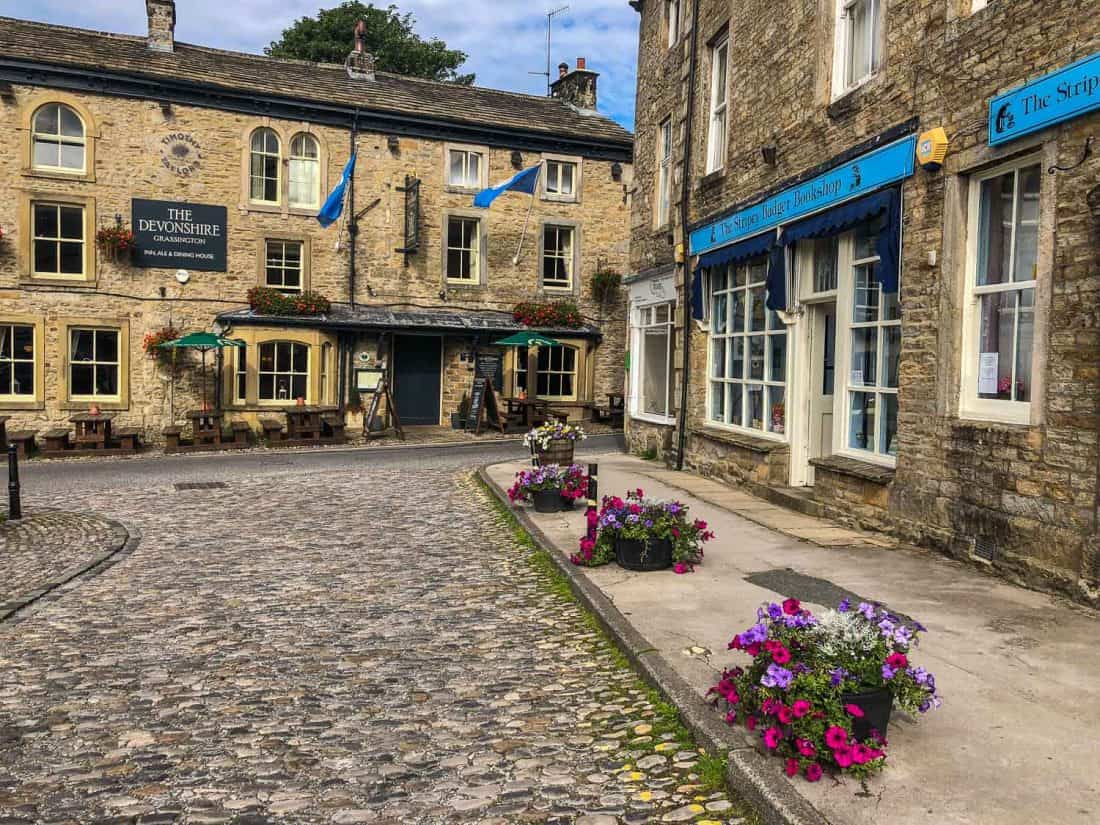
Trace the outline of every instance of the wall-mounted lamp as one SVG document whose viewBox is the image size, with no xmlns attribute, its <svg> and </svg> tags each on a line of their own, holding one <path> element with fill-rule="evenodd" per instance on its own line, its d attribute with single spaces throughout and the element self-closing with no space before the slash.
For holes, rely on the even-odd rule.
<svg viewBox="0 0 1100 825">
<path fill-rule="evenodd" d="M 611 165 L 611 174 L 613 181 L 619 182 L 622 180 L 623 168 L 621 164 L 616 162 Z"/>
<path fill-rule="evenodd" d="M 168 101 L 161 101 L 159 105 L 163 116 L 167 119 L 172 117 L 173 113 L 173 108 L 172 104 Z"/>
<path fill-rule="evenodd" d="M 522 168 L 523 162 L 523 157 L 521 152 L 517 150 L 511 152 L 511 162 L 514 168 L 518 169 Z"/>
<path fill-rule="evenodd" d="M 395 135 L 390 135 L 387 139 L 387 146 L 391 152 L 398 152 L 400 148 L 400 142 L 399 138 Z"/>
<path fill-rule="evenodd" d="M 775 166 L 777 161 L 777 147 L 774 143 L 761 147 L 761 155 L 764 163 L 769 166 Z"/>
<path fill-rule="evenodd" d="M 16 98 L 14 88 L 10 82 L 0 83 L 0 99 L 5 103 L 16 103 Z"/>
</svg>

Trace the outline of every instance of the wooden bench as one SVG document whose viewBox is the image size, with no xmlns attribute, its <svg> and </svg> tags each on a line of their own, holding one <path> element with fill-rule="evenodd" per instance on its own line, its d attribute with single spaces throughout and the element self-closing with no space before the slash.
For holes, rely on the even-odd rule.
<svg viewBox="0 0 1100 825">
<path fill-rule="evenodd" d="M 231 421 L 223 432 L 223 439 L 234 444 L 247 444 L 251 428 L 247 422 L 239 421 Z"/>
<path fill-rule="evenodd" d="M 335 441 L 342 443 L 345 441 L 345 432 L 346 424 L 344 420 L 341 416 L 333 414 L 327 414 L 322 416 L 322 420 L 327 435 Z"/>
<path fill-rule="evenodd" d="M 116 428 L 113 432 L 113 438 L 119 443 L 121 450 L 134 451 L 137 449 L 140 431 L 136 428 L 132 427 L 125 427 L 123 428 Z"/>
<path fill-rule="evenodd" d="M 261 419 L 260 423 L 264 433 L 264 438 L 269 441 L 275 442 L 283 440 L 283 423 L 279 419 Z"/>
<path fill-rule="evenodd" d="M 70 430 L 67 428 L 53 428 L 44 432 L 45 445 L 43 449 L 48 452 L 61 452 L 69 449 Z"/>
<path fill-rule="evenodd" d="M 17 445 L 17 453 L 20 458 L 26 458 L 29 454 L 35 450 L 37 431 L 25 430 L 27 431 L 12 431 L 7 433 L 8 443 Z"/>
<path fill-rule="evenodd" d="M 180 442 L 183 430 L 182 426 L 173 425 L 163 429 L 162 433 L 165 437 L 166 441 L 165 448 L 165 453 L 174 453 L 180 451 Z"/>
</svg>

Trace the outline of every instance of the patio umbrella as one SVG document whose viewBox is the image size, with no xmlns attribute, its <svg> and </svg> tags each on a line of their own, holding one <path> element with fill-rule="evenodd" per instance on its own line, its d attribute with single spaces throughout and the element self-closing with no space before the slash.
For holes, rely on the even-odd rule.
<svg viewBox="0 0 1100 825">
<path fill-rule="evenodd" d="M 523 331 L 496 342 L 495 346 L 524 347 L 528 348 L 528 358 L 527 373 L 531 382 L 530 376 L 535 375 L 534 355 L 531 351 L 531 347 L 544 347 L 561 346 L 560 342 L 540 333 L 532 331 Z M 531 392 L 531 397 L 535 398 L 535 393 Z M 515 392 L 515 386 L 512 391 Z"/>
<path fill-rule="evenodd" d="M 216 351 L 228 348 L 246 348 L 246 342 L 238 339 L 231 339 L 219 334 L 208 332 L 195 332 L 174 340 L 162 343 L 159 347 L 167 349 L 193 349 L 202 352 L 202 391 L 203 403 L 207 405 L 206 396 L 206 353 L 210 351 Z"/>
</svg>

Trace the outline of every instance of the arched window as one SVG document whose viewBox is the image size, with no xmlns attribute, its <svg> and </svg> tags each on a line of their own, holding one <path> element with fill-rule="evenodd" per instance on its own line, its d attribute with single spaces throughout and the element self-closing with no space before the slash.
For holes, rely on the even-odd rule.
<svg viewBox="0 0 1100 825">
<path fill-rule="evenodd" d="M 33 163 L 34 169 L 59 170 L 70 172 L 84 172 L 86 167 L 86 147 L 85 126 L 79 115 L 67 105 L 49 102 L 36 111 L 32 120 Z"/>
<path fill-rule="evenodd" d="M 262 343 L 259 347 L 259 375 L 258 397 L 260 401 L 271 401 L 292 402 L 298 398 L 308 399 L 309 369 L 309 346 L 301 343 L 279 341 Z"/>
<path fill-rule="evenodd" d="M 300 133 L 291 140 L 289 171 L 289 203 L 291 207 L 305 208 L 320 207 L 319 147 L 317 139 L 310 134 Z"/>
<path fill-rule="evenodd" d="M 279 203 L 281 156 L 281 147 L 278 135 L 271 128 L 261 128 L 252 133 L 250 149 L 250 199 L 255 202 L 275 204 Z"/>
</svg>

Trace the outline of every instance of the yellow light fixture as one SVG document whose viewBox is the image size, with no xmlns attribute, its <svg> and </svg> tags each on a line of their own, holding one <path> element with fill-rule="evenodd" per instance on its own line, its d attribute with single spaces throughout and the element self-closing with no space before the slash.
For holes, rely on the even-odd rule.
<svg viewBox="0 0 1100 825">
<path fill-rule="evenodd" d="M 941 168 L 949 147 L 949 141 L 943 127 L 938 127 L 920 134 L 917 143 L 917 158 L 922 167 L 929 171 L 935 171 Z"/>
<path fill-rule="evenodd" d="M 684 246 L 683 242 L 681 242 L 676 244 L 675 251 L 675 263 L 683 263 L 685 259 L 684 252 Z"/>
</svg>

